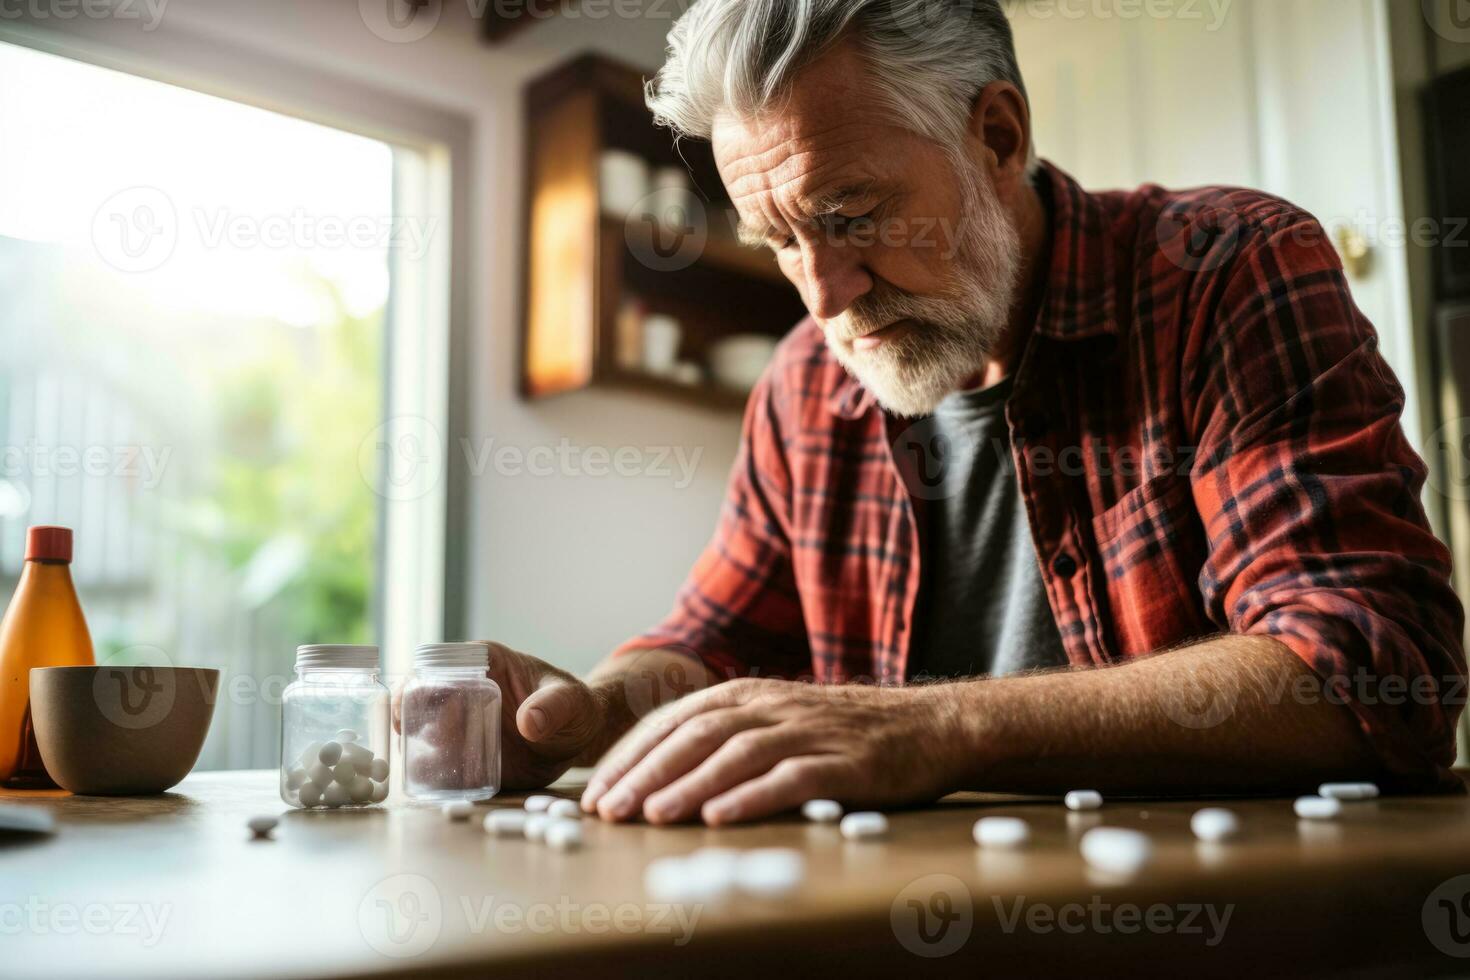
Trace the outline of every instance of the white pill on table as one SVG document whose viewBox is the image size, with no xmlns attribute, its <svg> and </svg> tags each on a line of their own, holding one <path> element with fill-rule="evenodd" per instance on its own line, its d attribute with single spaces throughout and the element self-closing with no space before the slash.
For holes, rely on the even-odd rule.
<svg viewBox="0 0 1470 980">
<path fill-rule="evenodd" d="M 322 795 L 322 791 L 320 786 L 314 782 L 308 781 L 301 786 L 299 792 L 299 799 L 303 806 L 308 807 L 314 807 L 321 803 Z"/>
<path fill-rule="evenodd" d="M 548 819 L 543 834 L 545 843 L 550 847 L 557 850 L 572 850 L 580 847 L 583 841 L 583 831 L 579 820 L 552 817 Z"/>
<path fill-rule="evenodd" d="M 719 879 L 732 886 L 742 852 L 734 848 L 713 846 L 700 848 L 683 858 L 689 873 L 702 878 Z"/>
<path fill-rule="evenodd" d="M 349 802 L 351 798 L 348 788 L 339 782 L 334 781 L 326 787 L 322 794 L 322 802 L 329 807 L 339 807 Z"/>
<path fill-rule="evenodd" d="M 473 813 L 474 807 L 470 801 L 460 800 L 444 804 L 440 809 L 443 816 L 452 821 L 466 821 Z"/>
<path fill-rule="evenodd" d="M 382 803 L 387 797 L 389 793 L 389 785 L 385 780 L 378 782 L 374 782 L 372 792 L 370 798 L 373 803 Z"/>
<path fill-rule="evenodd" d="M 359 774 L 366 774 L 370 769 L 375 757 L 371 750 L 359 744 L 349 742 L 341 745 L 341 758 L 351 763 Z"/>
<path fill-rule="evenodd" d="M 972 834 L 976 843 L 984 847 L 1005 848 L 1015 848 L 1024 845 L 1029 838 L 1029 825 L 1021 818 L 1005 816 L 989 816 L 977 820 L 973 827 Z"/>
<path fill-rule="evenodd" d="M 799 887 L 805 876 L 805 860 L 800 852 L 787 848 L 761 848 L 741 853 L 734 870 L 735 885 L 740 890 L 748 894 L 764 897 L 776 897 L 784 895 Z"/>
<path fill-rule="evenodd" d="M 1149 862 L 1153 852 L 1152 843 L 1146 835 L 1138 831 L 1116 827 L 1098 827 L 1085 832 L 1080 843 L 1081 853 L 1088 864 L 1099 870 L 1113 874 L 1126 875 L 1133 874 Z"/>
<path fill-rule="evenodd" d="M 289 790 L 298 790 L 308 779 L 307 773 L 305 769 L 301 767 L 294 767 L 287 771 L 286 780 L 286 785 Z"/>
<path fill-rule="evenodd" d="M 1324 783 L 1319 787 L 1318 795 L 1325 798 L 1331 798 L 1346 801 L 1359 801 L 1373 799 L 1379 797 L 1379 790 L 1375 783 L 1368 782 L 1357 783 Z"/>
<path fill-rule="evenodd" d="M 547 815 L 553 818 L 575 820 L 580 820 L 582 816 L 581 808 L 576 801 L 562 798 L 554 800 L 546 809 Z"/>
<path fill-rule="evenodd" d="M 653 860 L 645 869 L 643 880 L 645 891 L 656 901 L 667 903 L 704 903 L 717 901 L 727 895 L 734 887 L 733 875 L 725 875 L 717 870 L 680 857 L 667 857 Z"/>
<path fill-rule="evenodd" d="M 523 809 L 494 809 L 484 817 L 483 826 L 486 832 L 499 836 L 523 836 L 527 814 Z"/>
<path fill-rule="evenodd" d="M 331 767 L 335 766 L 342 759 L 343 753 L 343 748 L 340 743 L 333 741 L 329 741 L 323 745 L 318 755 L 319 761 L 326 766 Z"/>
<path fill-rule="evenodd" d="M 389 773 L 389 763 L 387 759 L 383 757 L 374 757 L 369 767 L 369 775 L 374 781 L 382 782 L 387 780 Z"/>
<path fill-rule="evenodd" d="M 883 813 L 871 811 L 849 813 L 843 817 L 839 826 L 841 834 L 848 839 L 868 839 L 882 836 L 888 832 L 888 821 Z"/>
<path fill-rule="evenodd" d="M 530 841 L 542 841 L 547 823 L 551 819 L 543 812 L 533 812 L 527 814 L 523 829 L 523 836 Z"/>
<path fill-rule="evenodd" d="M 524 807 L 525 811 L 529 813 L 533 813 L 546 811 L 557 798 L 549 795 L 538 794 L 530 796 L 525 800 Z"/>
<path fill-rule="evenodd" d="M 351 762 L 343 761 L 331 768 L 334 781 L 350 788 L 359 774 Z"/>
<path fill-rule="evenodd" d="M 1340 815 L 1342 811 L 1342 802 L 1338 799 L 1329 797 L 1313 796 L 1304 796 L 1297 799 L 1294 803 L 1294 810 L 1297 816 L 1304 819 L 1331 819 Z"/>
<path fill-rule="evenodd" d="M 333 781 L 332 769 L 317 761 L 307 769 L 307 776 L 310 781 L 316 784 L 319 790 L 323 789 Z"/>
<path fill-rule="evenodd" d="M 255 837 L 260 838 L 269 837 L 270 833 L 278 826 L 279 821 L 277 817 L 270 815 L 252 817 L 247 823 L 247 826 Z"/>
<path fill-rule="evenodd" d="M 1064 799 L 1064 805 L 1069 809 L 1075 811 L 1092 810 L 1100 808 L 1103 802 L 1103 798 L 1099 792 L 1094 790 L 1074 790 L 1066 793 Z"/>
<path fill-rule="evenodd" d="M 814 799 L 806 802 L 801 809 L 802 814 L 807 820 L 818 823 L 833 823 L 839 821 L 843 814 L 843 808 L 837 801 L 823 799 Z"/>
<path fill-rule="evenodd" d="M 340 743 L 355 742 L 359 741 L 359 736 L 357 732 L 353 730 L 344 728 L 335 732 L 334 739 Z"/>
<path fill-rule="evenodd" d="M 1218 842 L 1234 836 L 1239 832 L 1239 820 L 1234 811 L 1225 808 L 1210 807 L 1197 810 L 1191 817 L 1190 826 L 1193 833 L 1200 840 L 1210 842 Z"/>
<path fill-rule="evenodd" d="M 350 787 L 349 791 L 353 801 L 363 803 L 371 801 L 374 790 L 374 786 L 371 780 L 366 776 L 357 776 Z"/>
</svg>

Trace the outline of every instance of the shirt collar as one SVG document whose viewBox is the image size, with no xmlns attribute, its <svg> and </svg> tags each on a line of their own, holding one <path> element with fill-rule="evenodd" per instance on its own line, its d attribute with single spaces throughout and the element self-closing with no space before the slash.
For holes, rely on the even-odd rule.
<svg viewBox="0 0 1470 980">
<path fill-rule="evenodd" d="M 1109 219 L 1099 199 L 1083 190 L 1073 178 L 1046 160 L 1035 177 L 1043 192 L 1049 192 L 1052 216 L 1051 256 L 1045 291 L 1035 328 L 1037 334 L 1062 341 L 1083 339 L 1118 332 L 1117 314 L 1116 263 Z M 840 418 L 859 419 L 876 401 L 860 383 L 834 364 L 839 375 L 828 401 L 830 410 Z"/>
</svg>

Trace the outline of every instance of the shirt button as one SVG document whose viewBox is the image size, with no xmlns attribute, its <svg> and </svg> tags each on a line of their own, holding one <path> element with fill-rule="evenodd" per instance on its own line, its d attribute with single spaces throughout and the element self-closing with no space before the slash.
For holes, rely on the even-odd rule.
<svg viewBox="0 0 1470 980">
<path fill-rule="evenodd" d="M 1062 554 L 1055 559 L 1052 564 L 1052 569 L 1059 577 L 1066 578 L 1072 577 L 1078 570 L 1078 566 L 1076 560 L 1070 555 L 1066 554 Z"/>
</svg>

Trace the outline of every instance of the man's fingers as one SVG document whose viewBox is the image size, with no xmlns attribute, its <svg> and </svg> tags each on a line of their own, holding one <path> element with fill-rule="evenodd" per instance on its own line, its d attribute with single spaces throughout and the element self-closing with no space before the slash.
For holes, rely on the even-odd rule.
<svg viewBox="0 0 1470 980">
<path fill-rule="evenodd" d="M 618 820 L 631 818 L 642 808 L 647 797 L 698 766 L 740 732 L 766 723 L 752 712 L 736 708 L 714 710 L 703 713 L 682 724 L 635 762 L 628 769 L 597 803 L 597 813 L 605 819 Z"/>
<path fill-rule="evenodd" d="M 522 702 L 517 712 L 516 722 L 519 733 L 539 750 L 557 754 L 574 754 L 584 748 L 595 734 L 598 726 L 597 706 L 587 688 L 579 682 L 550 676 Z"/>
<path fill-rule="evenodd" d="M 763 775 L 740 784 L 703 804 L 700 814 L 706 824 L 716 826 L 763 818 L 799 807 L 809 799 L 835 796 L 841 783 L 841 766 L 835 756 L 795 756 L 784 759 Z"/>
<path fill-rule="evenodd" d="M 730 789 L 769 772 L 774 766 L 800 752 L 805 739 L 788 727 L 773 726 L 748 729 L 732 734 L 688 772 L 649 793 L 643 805 L 644 816 L 652 823 L 670 823 L 682 821 L 696 815 L 704 803 Z M 677 734 L 660 749 L 674 741 Z"/>
</svg>

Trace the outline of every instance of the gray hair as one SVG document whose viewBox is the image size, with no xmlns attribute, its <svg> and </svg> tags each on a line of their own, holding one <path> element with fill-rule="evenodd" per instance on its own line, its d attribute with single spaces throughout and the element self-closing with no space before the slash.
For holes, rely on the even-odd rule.
<svg viewBox="0 0 1470 980">
<path fill-rule="evenodd" d="M 984 86 L 1003 79 L 1026 93 L 1014 50 L 1013 33 L 999 0 L 697 0 L 675 24 L 667 37 L 667 61 L 646 87 L 646 101 L 658 124 L 672 129 L 676 135 L 709 139 L 715 115 L 723 109 L 748 118 L 786 94 L 793 75 L 851 32 L 863 51 L 877 86 L 877 103 L 903 125 L 955 149 L 967 130 L 974 101 Z"/>
</svg>

